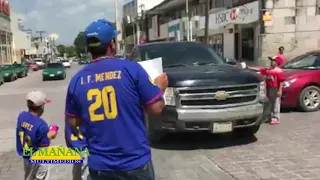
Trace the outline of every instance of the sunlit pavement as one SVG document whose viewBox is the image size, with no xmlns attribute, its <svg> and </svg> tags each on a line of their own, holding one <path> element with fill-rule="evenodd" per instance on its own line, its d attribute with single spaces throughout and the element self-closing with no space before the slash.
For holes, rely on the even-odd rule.
<svg viewBox="0 0 320 180">
<path fill-rule="evenodd" d="M 246 180 L 256 180 L 260 179 L 269 180 L 320 180 L 320 145 L 319 141 L 320 137 L 320 127 L 319 112 L 312 113 L 287 112 L 282 114 L 282 119 L 280 125 L 274 126 L 264 125 L 254 138 L 244 139 L 232 137 L 231 135 L 212 135 L 204 133 L 198 134 L 184 134 L 168 135 L 161 143 L 154 145 L 153 154 L 153 159 L 155 166 L 158 180 L 227 180 L 231 179 Z M 32 73 L 28 77 L 0 86 L 0 112 L 1 116 L 0 137 L 0 180 L 18 180 L 23 179 L 23 171 L 21 158 L 15 153 L 15 128 L 16 118 L 19 112 L 26 109 L 25 94 L 30 91 L 35 89 L 44 91 L 53 102 L 46 106 L 44 117 L 49 123 L 53 123 L 59 125 L 61 130 L 59 137 L 52 143 L 56 145 L 64 144 L 63 130 L 64 106 L 65 95 L 68 82 L 72 76 L 80 67 L 74 64 L 72 68 L 67 70 L 68 75 L 67 80 L 42 82 L 41 71 Z M 51 180 L 71 180 L 71 165 L 51 165 Z"/>
</svg>

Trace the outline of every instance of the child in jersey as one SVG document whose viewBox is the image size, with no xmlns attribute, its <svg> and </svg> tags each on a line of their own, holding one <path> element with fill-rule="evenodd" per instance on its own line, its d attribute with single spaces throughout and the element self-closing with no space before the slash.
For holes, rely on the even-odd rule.
<svg viewBox="0 0 320 180">
<path fill-rule="evenodd" d="M 87 148 L 87 143 L 85 138 L 83 134 L 84 133 L 84 129 L 82 127 L 78 127 L 76 130 L 76 131 L 72 129 L 66 123 L 65 125 L 65 138 L 67 147 L 74 149 L 75 148 L 83 149 Z M 88 158 L 86 153 L 83 153 L 84 157 L 82 157 L 83 159 L 83 163 L 81 164 L 74 164 L 73 167 L 72 171 L 73 179 L 71 180 L 89 180 L 91 179 L 89 173 L 87 162 L 87 160 Z"/>
<path fill-rule="evenodd" d="M 44 93 L 40 91 L 32 91 L 26 95 L 28 111 L 24 111 L 19 114 L 17 122 L 16 133 L 16 149 L 19 155 L 23 157 L 24 163 L 24 180 L 45 180 L 49 179 L 48 165 L 44 164 L 29 164 L 29 154 L 31 151 L 29 151 L 32 147 L 32 153 L 35 152 L 42 147 L 48 147 L 50 144 L 50 140 L 55 138 L 57 134 L 57 126 L 51 126 L 56 128 L 49 128 L 48 124 L 44 121 L 41 117 L 44 111 L 45 104 L 51 102 L 46 97 Z"/>
</svg>

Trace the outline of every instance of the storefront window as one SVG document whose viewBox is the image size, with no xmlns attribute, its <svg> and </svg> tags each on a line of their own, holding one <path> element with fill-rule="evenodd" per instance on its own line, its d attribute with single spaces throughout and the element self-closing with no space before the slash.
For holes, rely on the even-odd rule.
<svg viewBox="0 0 320 180">
<path fill-rule="evenodd" d="M 6 36 L 4 35 L 0 35 L 1 40 L 0 38 L 0 40 L 1 44 L 5 45 L 6 43 Z"/>
<path fill-rule="evenodd" d="M 215 34 L 217 35 L 213 35 L 209 36 L 209 45 L 212 49 L 216 51 L 217 54 L 221 57 L 223 57 L 224 52 L 223 45 L 224 43 L 223 38 L 223 34 Z"/>
</svg>

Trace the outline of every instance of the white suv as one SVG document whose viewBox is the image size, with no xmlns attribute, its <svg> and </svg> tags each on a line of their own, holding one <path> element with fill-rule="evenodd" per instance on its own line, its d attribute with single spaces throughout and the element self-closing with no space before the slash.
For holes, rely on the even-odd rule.
<svg viewBox="0 0 320 180">
<path fill-rule="evenodd" d="M 45 64 L 45 63 L 42 59 L 38 58 L 37 58 L 33 60 L 39 67 L 40 68 L 44 68 Z"/>
</svg>

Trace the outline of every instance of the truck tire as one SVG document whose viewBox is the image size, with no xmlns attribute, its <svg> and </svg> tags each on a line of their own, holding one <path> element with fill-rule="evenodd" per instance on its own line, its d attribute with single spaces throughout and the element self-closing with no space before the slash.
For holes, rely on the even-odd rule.
<svg viewBox="0 0 320 180">
<path fill-rule="evenodd" d="M 301 111 L 306 112 L 311 112 L 318 111 L 320 107 L 320 88 L 316 86 L 308 86 L 302 90 L 299 96 L 298 102 L 298 106 Z M 309 99 L 309 101 L 314 101 L 312 107 L 312 104 L 306 104 L 305 101 L 307 99 Z"/>
<path fill-rule="evenodd" d="M 236 129 L 235 128 L 234 133 L 238 138 L 238 136 L 243 137 L 250 137 L 257 133 L 260 127 L 260 125 L 256 125 L 258 126 L 254 126 L 242 128 Z"/>
</svg>

